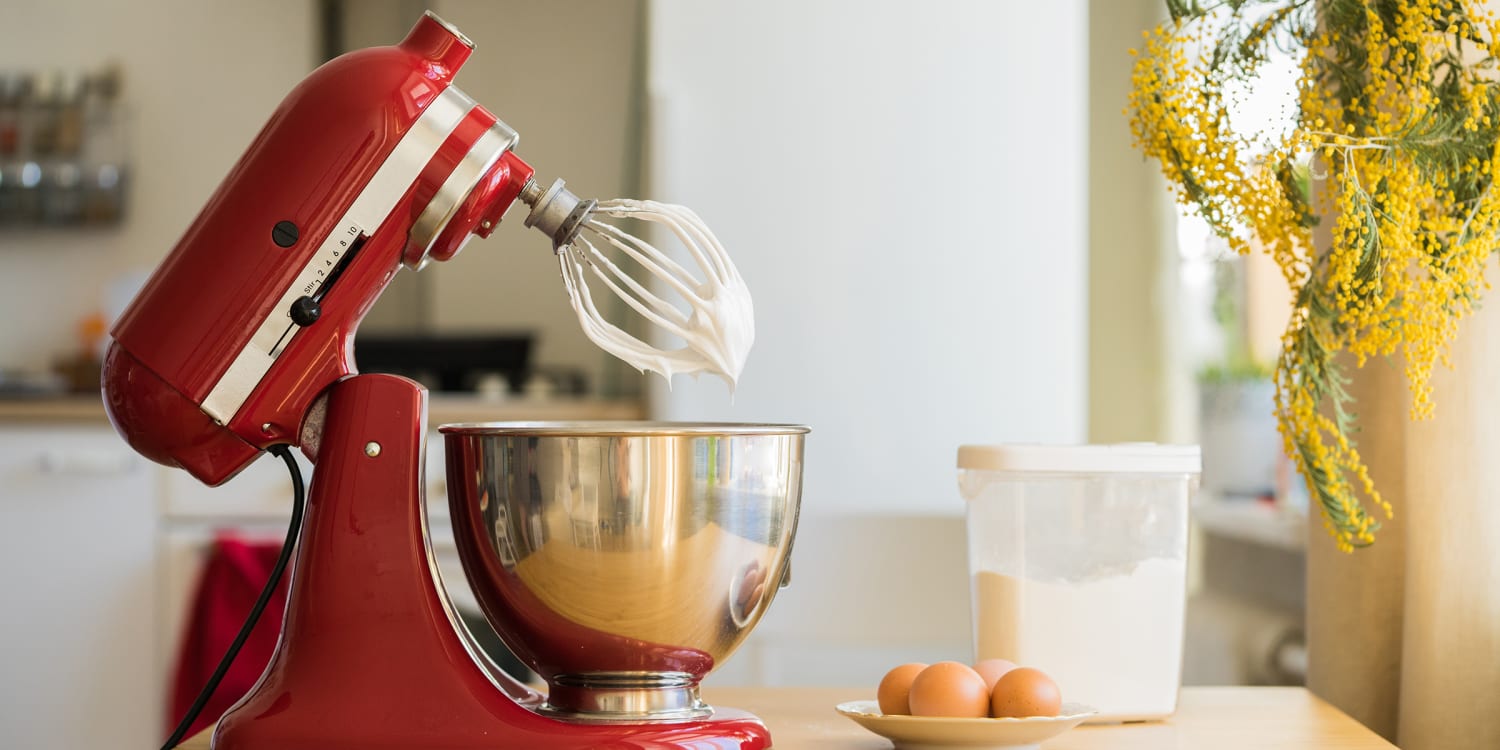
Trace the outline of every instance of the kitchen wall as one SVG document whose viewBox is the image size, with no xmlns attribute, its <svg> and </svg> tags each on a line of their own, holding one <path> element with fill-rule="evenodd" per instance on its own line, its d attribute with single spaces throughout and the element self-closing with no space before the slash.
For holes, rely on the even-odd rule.
<svg viewBox="0 0 1500 750">
<path fill-rule="evenodd" d="M 1088 240 L 1089 439 L 1095 442 L 1143 441 L 1192 442 L 1196 409 L 1192 367 L 1179 350 L 1184 317 L 1178 291 L 1175 207 L 1156 163 L 1145 159 L 1134 147 L 1126 116 L 1133 60 L 1128 51 L 1141 45 L 1140 32 L 1165 18 L 1166 8 L 1162 0 L 1089 0 L 1089 19 Z"/>
<path fill-rule="evenodd" d="M 730 250 L 756 299 L 757 341 L 735 395 L 716 379 L 653 383 L 656 410 L 667 418 L 765 419 L 811 423 L 806 491 L 811 512 L 961 513 L 953 475 L 956 446 L 971 441 L 1081 442 L 1086 436 L 1087 187 L 1086 4 L 1080 0 L 1026 5 L 980 2 L 923 4 L 846 2 L 729 4 L 663 1 L 652 4 L 649 78 L 652 194 L 694 206 Z"/>
<path fill-rule="evenodd" d="M 893 663 L 969 656 L 968 584 L 954 454 L 962 442 L 1084 442 L 1087 436 L 1088 19 L 1084 0 L 1031 3 L 766 2 L 739 4 L 662 0 L 650 4 L 649 183 L 652 196 L 692 205 L 729 249 L 755 296 L 757 341 L 735 394 L 714 378 L 652 384 L 653 410 L 663 418 L 808 422 L 803 517 L 793 557 L 793 579 L 722 679 L 779 684 L 872 684 Z"/>
<path fill-rule="evenodd" d="M 118 228 L 8 231 L 0 232 L 0 368 L 47 369 L 56 358 L 76 354 L 78 320 L 102 307 L 106 286 L 123 274 L 152 268 L 174 243 L 285 93 L 314 66 L 314 3 L 309 0 L 266 0 L 250 3 L 221 0 L 143 0 L 127 3 L 103 3 L 86 0 L 0 0 L 0 70 L 89 69 L 117 60 L 124 72 L 124 96 L 132 111 L 130 149 L 132 172 L 125 219 Z"/>
</svg>

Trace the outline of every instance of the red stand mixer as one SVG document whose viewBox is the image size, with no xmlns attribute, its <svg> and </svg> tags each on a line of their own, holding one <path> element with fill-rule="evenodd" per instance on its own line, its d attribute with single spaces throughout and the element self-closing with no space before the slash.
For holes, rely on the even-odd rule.
<svg viewBox="0 0 1500 750">
<path fill-rule="evenodd" d="M 444 426 L 454 533 L 475 595 L 508 645 L 550 684 L 545 697 L 503 674 L 480 653 L 444 593 L 429 547 L 422 480 L 427 392 L 409 379 L 354 374 L 354 329 L 398 270 L 453 258 L 473 234 L 486 237 L 517 200 L 532 206 L 527 221 L 565 248 L 595 207 L 556 185 L 544 191 L 512 149 L 518 135 L 450 83 L 473 44 L 429 12 L 399 45 L 350 53 L 321 67 L 291 92 L 112 331 L 102 386 L 111 421 L 137 452 L 215 485 L 225 482 L 273 446 L 299 446 L 316 463 L 278 650 L 257 686 L 220 720 L 212 742 L 216 750 L 623 748 L 766 748 L 767 729 L 749 713 L 708 707 L 698 699 L 697 682 L 739 645 L 783 582 L 798 511 L 804 428 L 772 425 L 573 424 Z"/>
</svg>

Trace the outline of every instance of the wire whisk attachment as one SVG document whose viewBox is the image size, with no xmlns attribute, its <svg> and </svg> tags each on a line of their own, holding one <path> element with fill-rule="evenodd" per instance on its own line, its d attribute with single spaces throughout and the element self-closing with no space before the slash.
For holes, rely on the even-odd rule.
<svg viewBox="0 0 1500 750">
<path fill-rule="evenodd" d="M 641 200 L 581 201 L 563 188 L 560 180 L 544 193 L 530 184 L 520 197 L 533 207 L 526 223 L 552 235 L 565 285 L 583 331 L 597 346 L 640 370 L 653 370 L 670 380 L 674 374 L 707 372 L 719 375 L 734 388 L 754 340 L 753 305 L 744 281 L 725 249 L 698 215 L 684 206 Z M 663 333 L 681 341 L 682 347 L 667 349 L 643 340 L 607 319 L 593 293 L 599 284 Z M 602 216 L 640 220 L 664 226 L 686 250 L 683 263 L 639 237 L 601 220 Z M 615 248 L 646 276 L 643 281 L 622 269 L 605 250 Z"/>
</svg>

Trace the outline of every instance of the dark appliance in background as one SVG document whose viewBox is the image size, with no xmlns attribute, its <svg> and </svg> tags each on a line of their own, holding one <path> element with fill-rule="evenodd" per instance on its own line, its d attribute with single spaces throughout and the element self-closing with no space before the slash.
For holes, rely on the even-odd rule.
<svg viewBox="0 0 1500 750">
<path fill-rule="evenodd" d="M 416 380 L 433 392 L 473 392 L 479 390 L 485 381 L 496 376 L 503 378 L 510 393 L 520 393 L 533 373 L 530 361 L 534 337 L 529 333 L 451 334 L 386 334 L 362 332 L 355 346 L 354 359 L 360 371 L 396 374 Z"/>
</svg>

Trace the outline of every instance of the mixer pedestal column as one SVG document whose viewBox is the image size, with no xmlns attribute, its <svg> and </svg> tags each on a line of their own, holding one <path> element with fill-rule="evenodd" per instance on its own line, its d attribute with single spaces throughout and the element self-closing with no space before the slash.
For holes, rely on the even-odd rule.
<svg viewBox="0 0 1500 750">
<path fill-rule="evenodd" d="M 541 697 L 495 670 L 476 652 L 438 584 L 427 538 L 422 460 L 426 426 L 426 391 L 410 380 L 388 375 L 359 375 L 330 387 L 325 423 L 278 650 L 257 686 L 221 719 L 213 740 L 213 750 L 365 750 L 376 747 L 433 750 L 530 750 L 538 748 L 577 750 L 612 745 L 662 749 L 704 747 L 761 750 L 770 746 L 769 733 L 752 715 L 725 709 L 710 719 L 670 723 L 584 724 L 555 720 L 533 712 Z"/>
</svg>

